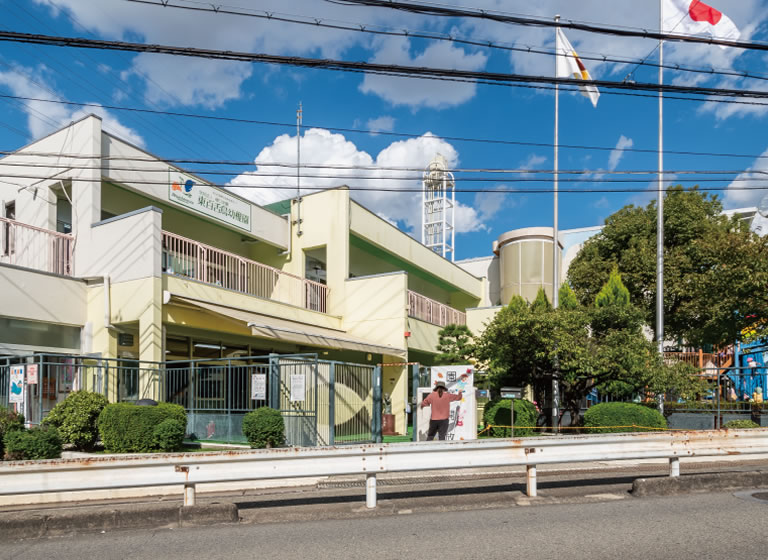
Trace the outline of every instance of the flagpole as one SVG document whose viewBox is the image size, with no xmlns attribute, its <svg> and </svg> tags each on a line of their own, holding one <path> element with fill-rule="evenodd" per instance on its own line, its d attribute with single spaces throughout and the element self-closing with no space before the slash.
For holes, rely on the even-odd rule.
<svg viewBox="0 0 768 560">
<path fill-rule="evenodd" d="M 660 87 L 658 97 L 659 106 L 658 143 L 658 176 L 657 199 L 657 279 L 656 312 L 657 316 L 656 325 L 656 335 L 659 353 L 663 356 L 664 340 L 664 216 L 663 139 L 663 93 L 661 87 L 663 83 L 663 40 L 659 40 L 659 71 L 658 81 Z M 659 29 L 663 31 L 663 0 L 659 0 Z M 663 395 L 659 395 L 659 408 L 663 413 Z"/>
<path fill-rule="evenodd" d="M 557 309 L 559 301 L 558 292 L 559 284 L 558 233 L 558 194 L 559 172 L 559 85 L 556 81 L 555 86 L 555 107 L 554 130 L 554 169 L 553 234 L 553 307 Z M 559 385 L 557 376 L 557 372 L 553 372 L 552 383 L 552 425 L 554 433 L 558 431 Z M 555 70 L 555 76 L 558 77 L 557 70 L 557 65 L 560 49 L 557 30 L 560 28 L 555 27 L 556 43 Z M 557 15 L 554 18 L 555 22 L 559 22 L 561 16 Z"/>
</svg>

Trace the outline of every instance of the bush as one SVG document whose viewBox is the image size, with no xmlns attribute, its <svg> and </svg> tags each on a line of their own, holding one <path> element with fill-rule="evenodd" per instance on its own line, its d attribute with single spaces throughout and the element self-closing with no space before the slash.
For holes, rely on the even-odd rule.
<svg viewBox="0 0 768 560">
<path fill-rule="evenodd" d="M 760 425 L 755 422 L 751 420 L 732 420 L 727 422 L 722 426 L 726 429 L 749 429 L 760 428 Z"/>
<path fill-rule="evenodd" d="M 0 407 L 0 459 L 2 459 L 4 452 L 4 446 L 3 442 L 5 435 L 13 431 L 24 430 L 24 416 L 10 409 Z"/>
<path fill-rule="evenodd" d="M 186 434 L 187 422 L 187 413 L 183 406 L 176 404 L 164 402 L 159 402 L 156 407 L 163 410 L 167 417 L 176 420 L 183 428 Z"/>
<path fill-rule="evenodd" d="M 277 447 L 281 445 L 285 442 L 285 428 L 283 418 L 279 411 L 267 407 L 263 407 L 246 414 L 243 419 L 242 430 L 252 448 L 264 448 Z"/>
<path fill-rule="evenodd" d="M 514 437 L 532 436 L 536 433 L 535 428 L 538 416 L 535 406 L 532 402 L 522 399 L 514 399 Z M 485 406 L 483 418 L 485 424 L 495 426 L 510 426 L 510 399 L 494 399 Z M 512 437 L 511 429 L 502 427 L 492 427 L 487 433 L 493 438 Z"/>
<path fill-rule="evenodd" d="M 158 450 L 158 441 L 155 432 L 165 420 L 172 420 L 176 422 L 183 437 L 186 426 L 186 414 L 183 415 L 183 423 L 179 421 L 180 416 L 177 405 L 164 404 L 155 406 L 139 406 L 129 403 L 113 403 L 107 405 L 102 411 L 97 421 L 99 433 L 106 450 L 116 453 L 150 452 Z M 170 432 L 170 428 L 166 427 L 163 430 L 163 439 Z"/>
<path fill-rule="evenodd" d="M 77 450 L 91 451 L 94 447 L 98 438 L 98 432 L 96 424 L 99 415 L 108 402 L 107 398 L 101 394 L 85 391 L 76 391 L 69 394 L 65 400 L 57 404 L 41 423 L 55 427 L 64 443 L 72 444 Z"/>
<path fill-rule="evenodd" d="M 10 460 L 33 460 L 57 458 L 61 456 L 62 441 L 56 428 L 48 426 L 40 426 L 27 430 L 13 430 L 7 433 L 4 439 L 5 449 L 5 459 Z"/>
<path fill-rule="evenodd" d="M 161 451 L 167 452 L 176 451 L 182 448 L 185 431 L 185 426 L 180 423 L 176 418 L 167 418 L 157 425 L 153 431 L 154 447 Z"/>
<path fill-rule="evenodd" d="M 604 403 L 598 404 L 588 409 L 584 416 L 584 432 L 589 433 L 613 433 L 655 431 L 652 429 L 667 429 L 666 419 L 658 411 L 638 404 L 618 403 Z"/>
</svg>

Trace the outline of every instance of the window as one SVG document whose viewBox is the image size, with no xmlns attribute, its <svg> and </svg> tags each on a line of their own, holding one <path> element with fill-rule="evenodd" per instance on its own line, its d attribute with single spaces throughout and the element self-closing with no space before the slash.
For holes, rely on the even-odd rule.
<svg viewBox="0 0 768 560">
<path fill-rule="evenodd" d="M 68 234 L 71 233 L 72 227 L 72 207 L 70 202 L 65 198 L 58 198 L 56 208 L 56 217 L 57 221 L 56 226 L 56 231 L 60 233 L 64 233 Z"/>
</svg>

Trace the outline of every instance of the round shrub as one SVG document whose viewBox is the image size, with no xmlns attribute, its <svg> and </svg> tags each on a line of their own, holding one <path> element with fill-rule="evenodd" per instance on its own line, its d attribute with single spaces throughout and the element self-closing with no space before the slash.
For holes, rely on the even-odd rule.
<svg viewBox="0 0 768 560">
<path fill-rule="evenodd" d="M 56 428 L 48 426 L 40 426 L 27 430 L 13 430 L 7 433 L 4 439 L 5 451 L 5 459 L 10 460 L 36 460 L 57 458 L 61 456 L 62 441 Z"/>
<path fill-rule="evenodd" d="M 242 428 L 243 432 L 252 448 L 268 448 L 281 446 L 285 441 L 285 428 L 284 421 L 280 412 L 274 409 L 266 407 L 262 407 L 246 414 L 243 419 Z"/>
<path fill-rule="evenodd" d="M 154 447 L 161 451 L 167 452 L 176 451 L 182 448 L 185 431 L 185 426 L 180 423 L 176 418 L 167 418 L 155 427 L 153 431 L 154 443 Z"/>
<path fill-rule="evenodd" d="M 760 428 L 760 425 L 751 420 L 732 420 L 727 422 L 722 426 L 726 429 L 751 429 Z"/>
<path fill-rule="evenodd" d="M 176 404 L 164 402 L 158 402 L 157 407 L 162 410 L 163 410 L 166 417 L 174 419 L 180 424 L 182 425 L 186 434 L 187 420 L 187 413 L 183 406 Z"/>
<path fill-rule="evenodd" d="M 536 433 L 535 428 L 538 416 L 535 406 L 532 402 L 522 399 L 514 399 L 514 437 L 532 436 Z M 510 426 L 510 405 L 513 400 L 507 399 L 491 400 L 485 407 L 483 417 L 486 426 Z M 493 438 L 513 437 L 512 430 L 506 427 L 491 427 L 487 433 Z"/>
<path fill-rule="evenodd" d="M 615 433 L 656 431 L 653 429 L 667 429 L 667 422 L 661 413 L 651 408 L 633 403 L 622 403 L 617 402 L 597 404 L 588 409 L 584 416 L 584 432 L 589 433 Z"/>
<path fill-rule="evenodd" d="M 41 423 L 55 427 L 58 431 L 64 443 L 72 444 L 77 450 L 90 451 L 94 448 L 99 435 L 96 424 L 99 415 L 108 402 L 107 398 L 101 394 L 85 391 L 76 391 L 69 394 L 65 400 L 57 404 Z"/>
<path fill-rule="evenodd" d="M 6 434 L 12 431 L 24 430 L 24 416 L 10 409 L 0 407 L 0 458 L 1 460 L 4 454 L 4 446 L 3 441 Z"/>
<path fill-rule="evenodd" d="M 106 450 L 115 453 L 133 453 L 150 452 L 158 450 L 155 430 L 164 420 L 171 419 L 181 426 L 182 438 L 186 427 L 186 415 L 183 423 L 179 422 L 178 410 L 173 406 L 139 406 L 129 403 L 111 403 L 104 408 L 99 416 L 97 423 L 100 436 Z"/>
</svg>

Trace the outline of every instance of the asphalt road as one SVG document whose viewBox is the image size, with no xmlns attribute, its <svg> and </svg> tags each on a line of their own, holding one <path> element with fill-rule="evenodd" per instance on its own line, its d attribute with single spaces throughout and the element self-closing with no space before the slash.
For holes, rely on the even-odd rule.
<svg viewBox="0 0 768 560">
<path fill-rule="evenodd" d="M 522 506 L 478 510 L 396 515 L 386 517 L 265 524 L 239 524 L 190 529 L 115 532 L 5 543 L 0 550 L 0 559 L 77 559 L 92 558 L 129 560 L 178 558 L 271 559 L 322 559 L 415 558 L 447 560 L 458 559 L 604 559 L 639 560 L 658 559 L 693 560 L 737 558 L 741 560 L 765 558 L 768 542 L 768 502 L 751 498 L 743 493 L 718 493 L 656 498 L 633 498 L 598 503 Z M 455 499 L 446 492 L 445 501 Z"/>
</svg>

